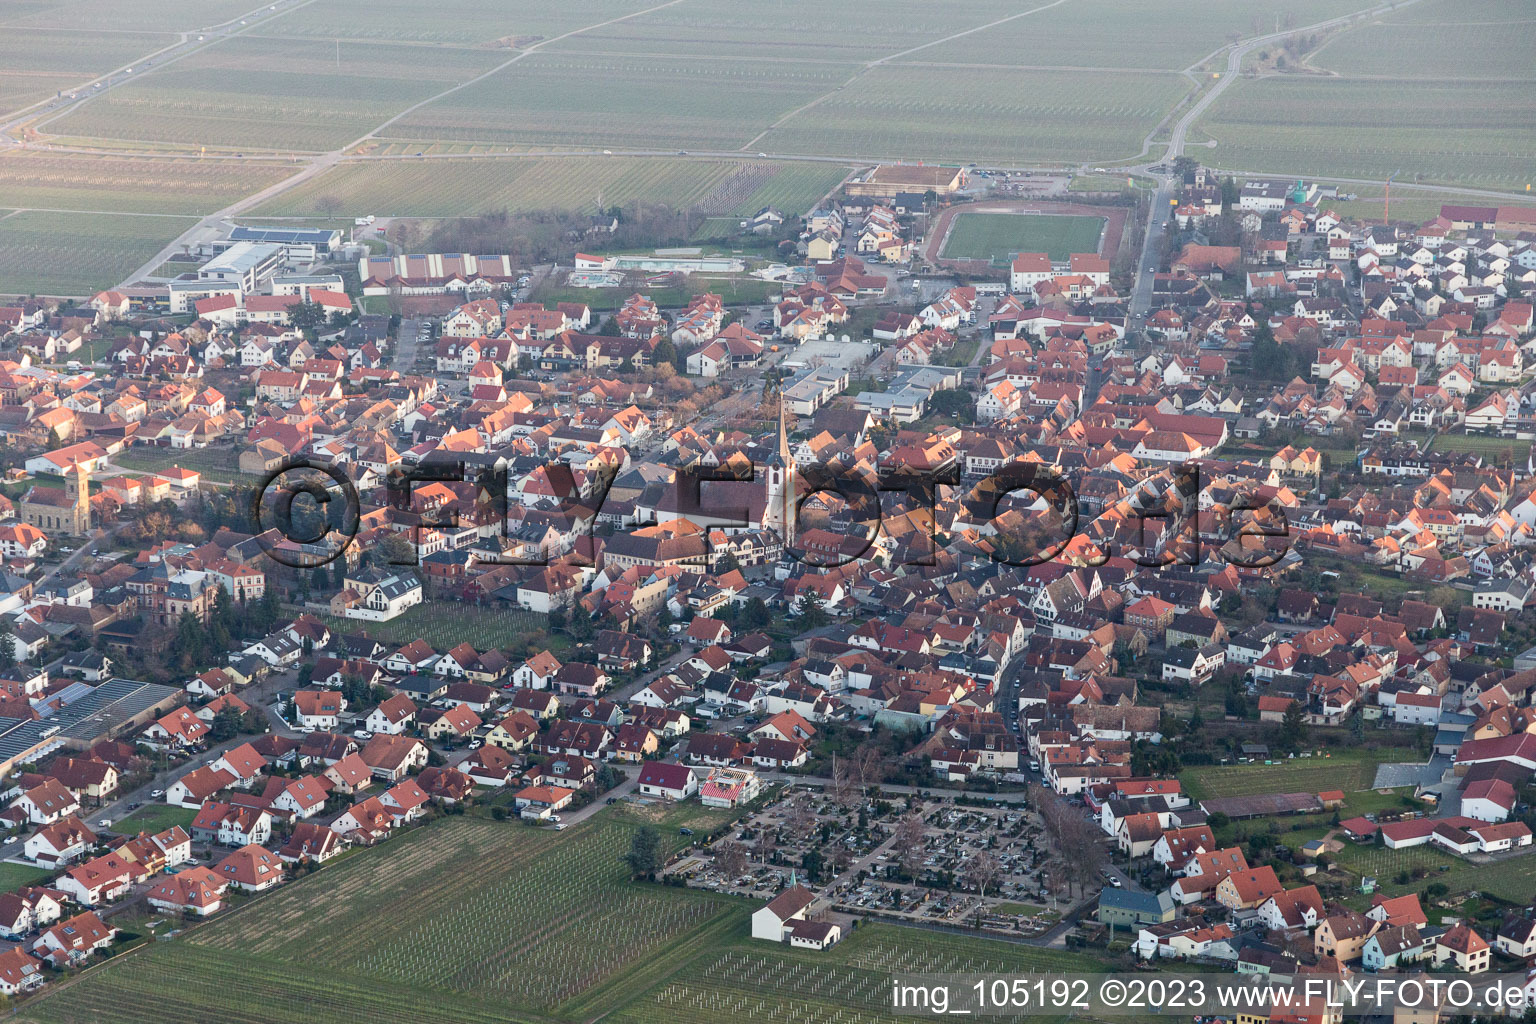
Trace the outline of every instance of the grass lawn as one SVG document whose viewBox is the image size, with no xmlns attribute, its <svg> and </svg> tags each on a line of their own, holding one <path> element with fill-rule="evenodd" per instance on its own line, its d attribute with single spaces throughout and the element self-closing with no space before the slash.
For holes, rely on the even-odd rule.
<svg viewBox="0 0 1536 1024">
<path fill-rule="evenodd" d="M 10 892 L 21 886 L 33 884 L 54 874 L 54 870 L 49 868 L 16 863 L 2 862 L 0 866 L 0 891 Z"/>
<path fill-rule="evenodd" d="M 153 804 L 142 807 L 126 817 L 114 823 L 114 831 L 131 835 L 142 831 L 152 835 L 178 825 L 187 829 L 196 816 L 197 810 L 161 804 Z"/>
<path fill-rule="evenodd" d="M 1000 213 L 961 213 L 956 216 L 945 240 L 941 256 L 952 259 L 988 259 L 997 264 L 1008 263 L 1012 255 L 1021 252 L 1047 252 L 1053 260 L 1065 261 L 1071 253 L 1096 253 L 1106 220 L 1098 217 Z"/>
<path fill-rule="evenodd" d="M 536 641 L 558 655 L 572 645 L 565 634 L 549 632 L 547 616 L 499 604 L 484 607 L 448 601 L 427 600 L 386 623 L 322 616 L 333 631 L 353 633 L 363 630 L 386 644 L 404 644 L 422 638 L 439 650 L 447 650 L 461 642 L 468 642 L 479 650 L 514 647 L 523 643 Z"/>
<path fill-rule="evenodd" d="M 1353 792 L 1369 789 L 1374 781 L 1377 765 L 1382 762 L 1405 761 L 1422 761 L 1423 757 L 1411 748 L 1330 749 L 1312 758 L 1298 758 L 1274 764 L 1220 765 L 1188 768 L 1179 776 L 1192 799 L 1292 792 L 1314 793 L 1336 789 Z"/>
<path fill-rule="evenodd" d="M 193 261 L 170 260 L 163 263 L 153 271 L 154 276 L 165 277 L 175 277 L 183 273 L 195 271 L 203 264 Z"/>
<path fill-rule="evenodd" d="M 125 470 L 156 473 L 175 467 L 197 472 L 209 482 L 254 484 L 256 479 L 238 472 L 237 456 L 229 448 L 176 449 L 151 446 L 136 446 L 113 457 L 114 464 Z"/>
<path fill-rule="evenodd" d="M 950 351 L 943 354 L 937 361 L 939 365 L 954 367 L 963 367 L 969 364 L 982 340 L 978 337 L 960 341 Z"/>
<path fill-rule="evenodd" d="M 1148 187 L 1147 179 L 1126 175 L 1102 174 L 1077 175 L 1072 178 L 1068 186 L 1068 191 L 1079 192 L 1119 192 L 1128 187 Z"/>
<path fill-rule="evenodd" d="M 1531 441 L 1472 434 L 1442 433 L 1436 437 L 1433 448 L 1438 451 L 1468 452 L 1481 455 L 1488 464 L 1498 466 L 1509 464 L 1523 466 L 1530 453 Z"/>
</svg>

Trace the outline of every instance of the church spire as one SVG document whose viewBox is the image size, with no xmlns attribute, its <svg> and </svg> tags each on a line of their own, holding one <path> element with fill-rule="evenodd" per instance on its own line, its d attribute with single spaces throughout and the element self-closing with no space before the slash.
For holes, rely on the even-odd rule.
<svg viewBox="0 0 1536 1024">
<path fill-rule="evenodd" d="M 784 394 L 781 387 L 778 397 L 778 454 L 787 466 L 790 460 L 790 455 L 787 440 Z"/>
</svg>

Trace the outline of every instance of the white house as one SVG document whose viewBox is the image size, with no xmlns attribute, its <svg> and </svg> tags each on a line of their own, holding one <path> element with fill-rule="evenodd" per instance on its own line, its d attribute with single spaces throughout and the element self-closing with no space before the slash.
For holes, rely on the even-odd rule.
<svg viewBox="0 0 1536 1024">
<path fill-rule="evenodd" d="M 648 796 L 657 796 L 676 801 L 686 799 L 698 791 L 697 776 L 685 765 L 651 761 L 646 762 L 642 768 L 638 784 L 641 793 Z"/>
<path fill-rule="evenodd" d="M 362 602 L 348 607 L 345 611 L 346 617 L 374 621 L 389 621 L 408 609 L 422 602 L 424 593 L 421 583 L 413 577 L 391 575 L 372 588 Z"/>
<path fill-rule="evenodd" d="M 752 938 L 782 943 L 787 940 L 789 931 L 795 922 L 805 920 L 807 913 L 817 898 L 810 890 L 797 884 L 793 884 L 767 904 L 753 913 L 751 925 Z"/>
</svg>

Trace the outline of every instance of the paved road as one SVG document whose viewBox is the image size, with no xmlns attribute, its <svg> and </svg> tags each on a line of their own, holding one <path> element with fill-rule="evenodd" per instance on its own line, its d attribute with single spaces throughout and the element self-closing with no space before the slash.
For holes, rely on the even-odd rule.
<svg viewBox="0 0 1536 1024">
<path fill-rule="evenodd" d="M 150 68 L 162 68 L 230 36 L 241 34 L 292 10 L 307 6 L 317 0 L 272 0 L 225 22 L 197 29 L 178 32 L 178 41 L 159 50 L 144 54 L 97 77 L 72 88 L 53 98 L 40 101 L 12 114 L 9 119 L 0 124 L 0 148 L 16 146 L 16 141 L 4 134 L 45 114 L 49 121 L 61 116 L 73 107 L 137 79 Z"/>
<path fill-rule="evenodd" d="M 1390 10 L 1399 10 L 1420 0 L 1396 0 L 1372 8 L 1325 20 L 1306 26 L 1254 37 L 1224 48 L 1227 55 L 1226 69 L 1174 124 L 1161 163 L 1169 168 L 1165 171 L 1153 173 L 1146 164 L 1123 169 L 1129 173 L 1152 174 L 1158 182 L 1149 216 L 1148 228 L 1136 270 L 1136 280 L 1129 312 L 1133 320 L 1147 312 L 1151 303 L 1155 259 L 1165 231 L 1163 224 L 1169 217 L 1178 184 L 1171 170 L 1173 161 L 1183 155 L 1189 130 L 1220 95 L 1240 76 L 1243 60 L 1254 50 L 1298 34 L 1331 29 Z M 1220 55 L 1223 51 L 1217 50 L 1199 64 Z M 1198 64 L 1185 71 L 1192 73 Z"/>
<path fill-rule="evenodd" d="M 420 330 L 428 325 L 427 320 L 411 319 L 402 319 L 397 333 L 392 361 L 392 366 L 395 371 L 404 375 L 412 373 L 421 343 Z"/>
</svg>

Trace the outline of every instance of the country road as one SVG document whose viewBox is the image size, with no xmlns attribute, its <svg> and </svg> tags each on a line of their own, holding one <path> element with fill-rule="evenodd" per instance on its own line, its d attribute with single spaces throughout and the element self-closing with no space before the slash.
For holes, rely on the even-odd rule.
<svg viewBox="0 0 1536 1024">
<path fill-rule="evenodd" d="M 1226 52 L 1226 68 L 1173 125 L 1162 159 L 1156 163 L 1166 169 L 1153 173 L 1149 164 L 1118 168 L 1128 173 L 1155 177 L 1158 182 L 1153 198 L 1129 309 L 1132 322 L 1150 310 L 1156 261 L 1170 207 L 1178 187 L 1172 168 L 1173 162 L 1183 154 L 1190 129 L 1240 74 L 1244 59 L 1257 48 L 1303 33 L 1327 30 L 1392 10 L 1402 10 L 1420 0 L 1390 0 L 1386 3 L 1304 26 L 1242 40 L 1212 53 L 1184 73 L 1191 76 L 1197 67 Z"/>
</svg>

